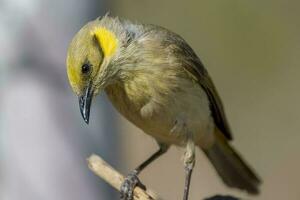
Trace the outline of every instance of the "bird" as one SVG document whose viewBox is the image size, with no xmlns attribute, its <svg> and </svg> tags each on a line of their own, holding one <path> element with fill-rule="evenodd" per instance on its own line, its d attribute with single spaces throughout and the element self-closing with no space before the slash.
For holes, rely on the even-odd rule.
<svg viewBox="0 0 300 200">
<path fill-rule="evenodd" d="M 68 47 L 66 62 L 68 79 L 74 93 L 78 96 L 80 111 L 84 120 L 88 125 L 92 101 L 94 97 L 103 92 L 107 95 L 109 100 L 119 113 L 145 133 L 153 137 L 158 145 L 159 149 L 135 169 L 129 173 L 121 187 L 121 199 L 130 200 L 134 198 L 133 191 L 136 186 L 144 186 L 137 176 L 151 163 L 162 155 L 166 153 L 170 146 L 175 145 L 184 149 L 183 158 L 183 163 L 185 174 L 185 186 L 183 192 L 183 200 L 189 200 L 189 191 L 192 174 L 195 163 L 195 154 L 196 148 L 200 148 L 211 162 L 217 173 L 225 184 L 230 187 L 239 189 L 253 195 L 259 194 L 261 181 L 257 174 L 243 159 L 230 143 L 232 139 L 232 133 L 225 115 L 224 107 L 210 76 L 202 63 L 190 45 L 179 35 L 163 27 L 156 25 L 133 22 L 106 14 L 87 23 L 75 34 Z"/>
</svg>

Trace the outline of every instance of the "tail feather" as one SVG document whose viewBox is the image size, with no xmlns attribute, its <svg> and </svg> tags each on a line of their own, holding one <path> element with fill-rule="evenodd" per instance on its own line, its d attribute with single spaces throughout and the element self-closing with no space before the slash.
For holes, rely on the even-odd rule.
<svg viewBox="0 0 300 200">
<path fill-rule="evenodd" d="M 258 177 L 238 154 L 230 145 L 221 133 L 216 132 L 216 141 L 213 146 L 208 149 L 203 149 L 205 153 L 226 185 L 246 191 L 251 194 L 259 194 L 259 185 L 262 183 Z"/>
</svg>

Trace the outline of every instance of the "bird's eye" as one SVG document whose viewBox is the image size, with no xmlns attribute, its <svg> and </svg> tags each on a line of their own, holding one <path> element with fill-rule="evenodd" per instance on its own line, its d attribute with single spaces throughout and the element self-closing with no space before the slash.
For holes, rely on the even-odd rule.
<svg viewBox="0 0 300 200">
<path fill-rule="evenodd" d="M 91 65 L 87 63 L 86 63 L 82 65 L 81 71 L 84 75 L 85 74 L 89 73 L 91 69 Z"/>
</svg>

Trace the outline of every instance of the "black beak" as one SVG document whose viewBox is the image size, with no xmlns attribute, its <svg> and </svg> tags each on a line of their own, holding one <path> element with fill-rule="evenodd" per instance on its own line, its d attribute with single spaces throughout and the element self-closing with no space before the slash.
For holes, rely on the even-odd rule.
<svg viewBox="0 0 300 200">
<path fill-rule="evenodd" d="M 90 109 L 92 101 L 93 93 L 91 89 L 91 84 L 89 84 L 85 91 L 84 95 L 83 95 L 79 97 L 79 105 L 81 114 L 85 122 L 88 124 L 89 122 Z"/>
</svg>

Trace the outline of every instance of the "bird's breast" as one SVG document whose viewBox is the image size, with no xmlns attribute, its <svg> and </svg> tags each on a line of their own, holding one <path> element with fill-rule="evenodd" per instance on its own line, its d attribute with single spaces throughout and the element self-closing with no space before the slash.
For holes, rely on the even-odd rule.
<svg viewBox="0 0 300 200">
<path fill-rule="evenodd" d="M 152 136 L 158 140 L 165 143 L 181 145 L 186 133 L 182 133 L 182 135 L 169 133 L 179 118 L 183 120 L 195 135 L 195 139 L 200 138 L 201 133 L 205 133 L 211 124 L 210 110 L 209 109 L 207 96 L 200 86 L 189 79 L 177 74 L 173 71 L 169 72 L 165 72 L 155 73 L 148 73 L 144 75 L 140 74 L 121 83 L 117 83 L 106 88 L 106 92 L 114 107 L 126 118 L 146 133 Z"/>
</svg>

